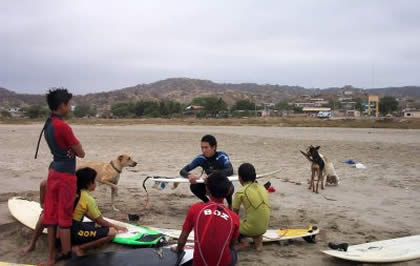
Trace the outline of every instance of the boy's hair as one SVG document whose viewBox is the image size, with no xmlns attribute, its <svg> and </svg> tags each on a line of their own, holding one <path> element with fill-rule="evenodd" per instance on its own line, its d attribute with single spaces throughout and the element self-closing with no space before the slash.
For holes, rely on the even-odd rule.
<svg viewBox="0 0 420 266">
<path fill-rule="evenodd" d="M 213 147 L 213 146 L 217 146 L 217 142 L 215 137 L 211 135 L 206 135 L 202 137 L 201 142 L 205 142 L 209 143 L 209 145 Z"/>
<path fill-rule="evenodd" d="M 60 105 L 63 104 L 68 104 L 68 103 L 72 98 L 72 94 L 67 91 L 69 90 L 62 88 L 53 88 L 55 89 L 50 89 L 46 95 L 47 102 L 49 107 L 51 111 L 53 111 L 57 110 Z"/>
<path fill-rule="evenodd" d="M 79 191 L 83 189 L 87 189 L 90 184 L 94 182 L 95 182 L 95 180 L 97 173 L 94 169 L 87 167 L 83 168 L 82 168 L 76 171 L 77 181 L 77 190 Z"/>
<path fill-rule="evenodd" d="M 231 186 L 231 184 L 227 177 L 219 171 L 214 172 L 208 176 L 207 180 L 206 185 L 211 195 L 212 196 L 216 198 L 225 198 L 228 194 L 230 190 Z"/>
<path fill-rule="evenodd" d="M 256 179 L 256 173 L 255 169 L 253 165 L 249 163 L 244 163 L 239 167 L 238 172 L 238 174 L 241 179 L 246 182 L 250 182 L 248 181 L 254 182 Z"/>
</svg>

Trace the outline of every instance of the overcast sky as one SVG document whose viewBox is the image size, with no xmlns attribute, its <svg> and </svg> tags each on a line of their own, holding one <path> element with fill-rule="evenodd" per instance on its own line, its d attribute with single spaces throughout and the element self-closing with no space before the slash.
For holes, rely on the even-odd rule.
<svg viewBox="0 0 420 266">
<path fill-rule="evenodd" d="M 346 1 L 334 0 L 269 1 L 265 0 L 246 1 L 211 0 L 123 1 L 90 0 L 54 1 L 0 1 L 0 86 L 19 92 L 42 93 L 49 87 L 64 86 L 79 94 L 83 93 L 115 89 L 175 77 L 187 77 L 234 83 L 249 82 L 292 85 L 322 88 L 351 84 L 358 87 L 420 85 L 420 0 L 387 1 L 361 0 Z"/>
</svg>

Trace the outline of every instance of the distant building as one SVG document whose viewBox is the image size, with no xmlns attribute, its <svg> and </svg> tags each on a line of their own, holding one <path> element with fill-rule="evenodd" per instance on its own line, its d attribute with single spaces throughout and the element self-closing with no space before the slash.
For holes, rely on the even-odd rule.
<svg viewBox="0 0 420 266">
<path fill-rule="evenodd" d="M 420 118 L 420 111 L 405 111 L 404 113 L 404 117 L 407 118 Z"/>
<path fill-rule="evenodd" d="M 311 102 L 298 102 L 293 104 L 297 107 L 303 107 L 301 108 L 310 107 L 314 107 L 315 105 L 315 103 Z"/>
<path fill-rule="evenodd" d="M 11 107 L 13 108 L 9 108 L 7 111 L 10 113 L 11 117 L 15 118 L 19 117 L 23 117 L 24 114 L 23 113 L 22 109 L 17 107 Z"/>
<path fill-rule="evenodd" d="M 302 110 L 304 114 L 308 115 L 309 116 L 317 116 L 318 113 L 323 112 L 331 112 L 331 108 L 323 107 L 304 107 Z"/>
<path fill-rule="evenodd" d="M 360 111 L 356 110 L 346 110 L 346 116 L 351 117 L 360 117 L 361 115 Z"/>
<path fill-rule="evenodd" d="M 204 110 L 204 107 L 203 106 L 195 105 L 190 105 L 185 108 L 185 110 L 184 114 L 187 115 L 194 115 L 198 113 L 203 110 Z"/>
<path fill-rule="evenodd" d="M 370 95 L 368 97 L 368 116 L 372 116 L 379 117 L 379 98 L 378 96 Z"/>
</svg>

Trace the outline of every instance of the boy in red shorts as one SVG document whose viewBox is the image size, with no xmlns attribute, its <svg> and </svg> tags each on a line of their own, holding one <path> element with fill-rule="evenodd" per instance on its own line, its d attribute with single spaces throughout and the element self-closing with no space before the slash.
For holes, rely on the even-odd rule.
<svg viewBox="0 0 420 266">
<path fill-rule="evenodd" d="M 43 129 L 46 141 L 53 156 L 53 160 L 50 165 L 47 182 L 47 190 L 44 202 L 44 215 L 43 222 L 44 226 L 48 227 L 48 239 L 49 257 L 46 265 L 53 265 L 56 261 L 56 251 L 55 244 L 57 225 L 59 229 L 59 236 L 62 248 L 62 254 L 61 258 L 71 258 L 71 251 L 70 228 L 72 226 L 73 208 L 76 193 L 77 181 L 75 174 L 76 162 L 75 156 L 82 158 L 86 156 L 80 143 L 73 133 L 71 128 L 63 119 L 71 110 L 71 102 L 72 94 L 65 89 L 53 89 L 46 94 L 48 105 L 51 111 L 51 115 L 47 120 Z"/>
<path fill-rule="evenodd" d="M 235 265 L 237 261 L 237 255 L 233 247 L 239 235 L 239 226 L 240 220 L 238 215 L 226 207 L 223 203 L 224 198 L 231 192 L 231 183 L 226 176 L 217 171 L 208 176 L 206 186 L 206 190 L 211 200 L 205 203 L 198 203 L 191 206 L 186 217 L 181 234 L 178 241 L 178 245 L 172 249 L 176 252 L 182 252 L 190 233 L 194 228 L 194 246 L 193 265 L 198 266 L 204 265 L 221 266 Z"/>
</svg>

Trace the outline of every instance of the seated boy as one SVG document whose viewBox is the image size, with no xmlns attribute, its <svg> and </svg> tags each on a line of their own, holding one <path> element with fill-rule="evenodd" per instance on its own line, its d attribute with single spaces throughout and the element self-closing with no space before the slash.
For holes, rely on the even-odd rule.
<svg viewBox="0 0 420 266">
<path fill-rule="evenodd" d="M 193 265 L 197 266 L 206 265 L 217 265 L 221 266 L 228 265 L 235 265 L 237 261 L 237 255 L 233 248 L 239 234 L 239 216 L 227 208 L 223 203 L 224 198 L 228 195 L 231 190 L 231 183 L 226 176 L 218 172 L 214 172 L 208 176 L 206 186 L 206 192 L 210 197 L 210 201 L 205 203 L 198 203 L 191 206 L 187 214 L 180 237 L 179 236 L 178 245 L 172 250 L 176 252 L 182 252 L 190 233 L 194 228 L 194 252 Z"/>
<path fill-rule="evenodd" d="M 269 222 L 270 212 L 269 198 L 268 193 L 263 185 L 258 184 L 256 181 L 256 174 L 255 169 L 252 164 L 244 163 L 239 167 L 238 174 L 240 183 L 243 187 L 235 194 L 233 202 L 233 211 L 238 214 L 242 203 L 244 207 L 246 217 L 240 221 L 240 234 L 239 238 L 240 242 L 239 249 L 248 246 L 247 237 L 251 237 L 254 238 L 256 248 L 259 252 L 262 248 L 262 236 L 267 230 Z"/>
<path fill-rule="evenodd" d="M 95 200 L 89 193 L 89 191 L 93 191 L 96 187 L 95 179 L 96 177 L 96 171 L 90 168 L 83 168 L 76 171 L 77 181 L 77 195 L 74 203 L 75 207 L 73 215 L 73 221 L 71 229 L 71 239 L 73 247 L 73 251 L 79 256 L 83 255 L 85 250 L 92 247 L 96 247 L 102 245 L 107 242 L 111 241 L 118 231 L 127 231 L 126 228 L 115 225 L 104 220 L 98 208 Z M 38 240 L 44 228 L 42 221 L 43 221 L 43 212 L 41 214 L 35 229 L 35 234 L 28 247 L 25 248 L 24 253 L 25 254 L 35 249 L 37 240 Z M 43 207 L 43 201 L 46 190 L 47 183 L 45 180 L 41 182 L 40 191 L 41 207 Z M 84 216 L 86 216 L 94 222 L 81 222 Z M 96 227 L 95 223 L 101 225 Z"/>
</svg>

